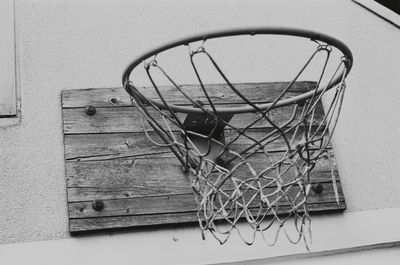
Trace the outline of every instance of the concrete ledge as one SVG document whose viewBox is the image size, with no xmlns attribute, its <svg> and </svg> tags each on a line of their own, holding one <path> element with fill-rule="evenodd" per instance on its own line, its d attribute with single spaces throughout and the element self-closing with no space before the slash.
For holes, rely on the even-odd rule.
<svg viewBox="0 0 400 265">
<path fill-rule="evenodd" d="M 0 246 L 0 255 L 7 264 L 98 264 L 120 264 L 124 263 L 147 264 L 200 264 L 233 263 L 245 261 L 256 264 L 276 260 L 279 256 L 279 262 L 286 262 L 282 257 L 287 256 L 287 261 L 299 258 L 331 255 L 353 251 L 382 247 L 397 246 L 400 241 L 400 208 L 383 209 L 319 216 L 314 217 L 312 225 L 313 241 L 310 253 L 306 250 L 303 244 L 293 245 L 287 242 L 286 238 L 281 237 L 277 245 L 269 248 L 260 238 L 254 246 L 246 246 L 238 239 L 237 235 L 233 235 L 228 243 L 221 246 L 208 235 L 206 241 L 201 240 L 200 231 L 197 227 L 174 228 L 152 231 L 128 232 L 122 234 L 104 235 L 97 235 L 52 241 L 33 242 L 4 245 Z"/>
</svg>

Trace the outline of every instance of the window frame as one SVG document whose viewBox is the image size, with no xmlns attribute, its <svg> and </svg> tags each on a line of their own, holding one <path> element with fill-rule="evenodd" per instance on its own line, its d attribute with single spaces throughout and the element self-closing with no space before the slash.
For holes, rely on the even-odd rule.
<svg viewBox="0 0 400 265">
<path fill-rule="evenodd" d="M 0 31 L 2 34 L 2 38 L 0 38 L 0 118 L 15 117 L 18 115 L 17 92 L 16 52 L 15 29 L 15 0 L 2 0 L 0 3 Z"/>
</svg>

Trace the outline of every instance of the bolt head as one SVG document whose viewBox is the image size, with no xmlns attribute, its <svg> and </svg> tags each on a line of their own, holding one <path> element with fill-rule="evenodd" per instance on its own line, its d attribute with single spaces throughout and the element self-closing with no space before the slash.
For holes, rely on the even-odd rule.
<svg viewBox="0 0 400 265">
<path fill-rule="evenodd" d="M 322 184 L 318 183 L 316 185 L 315 183 L 312 187 L 312 190 L 317 194 L 321 194 L 323 190 L 324 189 Z"/>
<path fill-rule="evenodd" d="M 89 116 L 94 116 L 92 115 L 96 114 L 96 108 L 94 106 L 90 105 L 85 108 L 85 113 Z"/>
<path fill-rule="evenodd" d="M 104 202 L 100 200 L 94 200 L 92 203 L 92 208 L 96 211 L 102 211 L 100 210 L 104 209 Z"/>
</svg>

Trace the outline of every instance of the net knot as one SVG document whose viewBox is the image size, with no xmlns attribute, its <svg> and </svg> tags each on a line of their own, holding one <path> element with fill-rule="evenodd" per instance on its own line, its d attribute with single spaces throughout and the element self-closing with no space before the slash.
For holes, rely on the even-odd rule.
<svg viewBox="0 0 400 265">
<path fill-rule="evenodd" d="M 328 52 L 329 54 L 332 50 L 332 46 L 327 44 L 319 44 L 318 49 L 318 51 L 322 51 L 323 50 Z"/>
<path fill-rule="evenodd" d="M 156 67 L 158 66 L 158 62 L 155 58 L 153 59 L 152 60 L 148 62 L 144 62 L 144 67 L 147 72 L 151 67 Z"/>
</svg>

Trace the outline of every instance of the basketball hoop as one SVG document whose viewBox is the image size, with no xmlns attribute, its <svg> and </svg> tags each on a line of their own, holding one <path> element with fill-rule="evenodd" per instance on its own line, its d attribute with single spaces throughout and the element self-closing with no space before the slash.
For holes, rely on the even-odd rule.
<svg viewBox="0 0 400 265">
<path fill-rule="evenodd" d="M 146 53 L 132 62 L 123 74 L 122 83 L 146 122 L 143 126 L 148 137 L 154 144 L 170 148 L 182 165 L 185 172 L 189 173 L 198 206 L 198 220 L 202 231 L 209 231 L 221 243 L 225 243 L 233 232 L 237 231 L 245 244 L 253 244 L 257 234 L 261 235 L 269 245 L 274 245 L 277 241 L 280 232 L 284 232 L 290 242 L 295 243 L 304 240 L 306 247 L 310 239 L 310 224 L 311 220 L 308 207 L 308 201 L 312 183 L 311 174 L 315 165 L 324 159 L 331 161 L 330 141 L 338 120 L 346 87 L 345 80 L 352 66 L 353 59 L 350 49 L 341 41 L 324 34 L 304 30 L 284 28 L 254 28 L 218 32 L 200 35 L 173 42 Z M 230 79 L 207 47 L 207 40 L 247 35 L 251 38 L 257 35 L 275 35 L 306 39 L 314 46 L 314 51 L 295 76 L 274 99 L 251 101 Z M 201 89 L 202 97 L 207 100 L 200 101 L 172 77 L 158 59 L 157 55 L 180 46 L 187 46 L 189 51 L 187 56 Z M 203 56 L 210 64 L 212 68 L 224 81 L 227 88 L 241 103 L 234 106 L 217 104 L 214 98 L 210 96 L 211 87 L 205 83 L 194 59 Z M 325 59 L 313 86 L 303 93 L 293 96 L 289 96 L 295 84 L 318 54 L 323 54 Z M 152 86 L 145 90 L 134 84 L 130 77 L 133 70 L 144 71 Z M 332 49 L 337 49 L 341 54 L 337 64 L 329 74 L 327 68 Z M 322 106 L 322 98 L 330 89 L 333 93 L 322 117 L 318 117 L 316 110 Z M 164 77 L 172 88 L 166 90 L 158 84 L 153 75 L 155 70 Z M 177 96 L 182 98 L 185 104 L 170 104 L 166 95 L 173 90 Z M 246 236 L 239 230 L 243 219 L 251 229 L 250 236 Z M 279 117 L 276 121 L 277 114 L 282 108 L 289 109 L 290 117 Z M 293 224 L 296 236 L 290 236 L 286 229 L 289 223 Z M 332 181 L 336 198 L 338 198 L 335 176 L 332 172 Z M 275 228 L 274 236 L 266 237 L 265 232 Z M 244 126 L 238 127 L 235 121 L 240 118 Z M 277 141 L 285 148 L 276 151 Z M 158 138 L 154 138 L 149 130 L 156 131 Z M 320 81 L 325 78 L 329 81 L 325 85 Z M 269 124 L 265 128 L 259 124 Z M 248 120 L 250 113 L 253 118 Z"/>
</svg>

